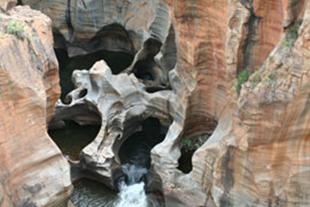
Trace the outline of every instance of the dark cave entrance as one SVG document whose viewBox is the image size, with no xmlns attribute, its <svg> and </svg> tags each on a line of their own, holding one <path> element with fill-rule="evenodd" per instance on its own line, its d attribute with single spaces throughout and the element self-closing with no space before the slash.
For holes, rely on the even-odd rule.
<svg viewBox="0 0 310 207">
<path fill-rule="evenodd" d="M 191 172 L 193 167 L 192 161 L 192 157 L 196 150 L 204 144 L 209 138 L 212 134 L 216 127 L 218 123 L 215 119 L 208 118 L 207 121 L 205 120 L 206 125 L 202 126 L 203 130 L 199 133 L 195 135 L 190 136 L 191 132 L 188 128 L 185 128 L 186 131 L 187 129 L 189 133 L 182 136 L 180 140 L 180 147 L 181 155 L 178 161 L 178 169 L 187 174 Z M 191 122 L 190 126 L 193 126 Z"/>
<path fill-rule="evenodd" d="M 156 65 L 155 61 L 151 58 L 148 59 L 142 60 L 141 60 L 136 63 L 134 67 L 134 72 L 135 76 L 139 79 L 153 81 L 155 80 L 155 76 L 154 71 L 153 69 Z"/>
<path fill-rule="evenodd" d="M 79 157 L 81 150 L 94 140 L 97 135 L 99 131 L 101 126 L 99 125 L 88 125 L 82 126 L 72 121 L 65 121 L 65 126 L 64 128 L 56 129 L 51 129 L 47 131 L 49 135 L 57 145 L 65 156 L 67 156 L 72 160 L 79 160 Z"/>
<path fill-rule="evenodd" d="M 118 151 L 119 161 L 123 164 L 130 163 L 128 164 L 137 165 L 149 169 L 151 166 L 151 158 L 150 153 L 153 147 L 163 141 L 165 137 L 168 130 L 168 127 L 164 125 L 156 118 L 148 118 L 138 123 L 140 130 L 139 130 L 128 137 L 120 146 Z"/>
<path fill-rule="evenodd" d="M 59 64 L 59 68 L 61 91 L 61 100 L 64 101 L 67 94 L 74 89 L 74 85 L 71 79 L 74 70 L 90 69 L 93 65 L 95 63 L 100 60 L 104 60 L 111 69 L 113 74 L 117 74 L 129 67 L 133 59 L 133 57 L 131 54 L 122 52 L 117 52 L 102 50 L 92 53 L 85 55 L 78 56 L 70 58 L 65 50 L 61 49 L 55 49 L 56 54 Z"/>
</svg>

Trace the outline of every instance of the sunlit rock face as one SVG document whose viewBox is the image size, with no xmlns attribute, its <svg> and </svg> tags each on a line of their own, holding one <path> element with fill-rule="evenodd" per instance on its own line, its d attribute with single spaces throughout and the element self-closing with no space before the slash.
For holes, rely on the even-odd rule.
<svg viewBox="0 0 310 207">
<path fill-rule="evenodd" d="M 67 47 L 70 56 L 88 53 L 95 50 L 104 49 L 116 51 L 131 52 L 136 52 L 142 48 L 144 41 L 150 38 L 155 38 L 162 42 L 166 39 L 170 26 L 169 11 L 167 5 L 161 0 L 154 0 L 150 1 L 144 0 L 133 1 L 127 0 L 123 1 L 99 0 L 84 1 L 76 0 L 39 1 L 35 0 L 22 0 L 22 4 L 29 4 L 32 8 L 40 10 L 52 18 L 56 34 L 62 37 L 64 42 L 59 42 L 61 47 Z"/>
<path fill-rule="evenodd" d="M 68 163 L 62 155 L 60 151 L 48 136 L 46 123 L 51 119 L 54 111 L 54 106 L 60 92 L 58 74 L 58 64 L 54 53 L 51 26 L 51 20 L 40 12 L 32 10 L 28 7 L 16 7 L 4 13 L 0 12 L 0 118 L 0 206 L 49 206 L 65 202 L 71 190 L 71 183 Z"/>
<path fill-rule="evenodd" d="M 144 84 L 148 86 L 151 91 L 168 88 L 168 72 L 175 67 L 176 59 L 176 50 L 174 29 L 171 20 L 168 5 L 162 0 L 115 1 L 105 0 L 98 1 L 96 0 L 87 1 L 74 0 L 66 1 L 62 0 L 50 1 L 22 0 L 21 2 L 26 5 L 30 5 L 32 8 L 37 9 L 48 15 L 53 20 L 53 28 L 55 43 L 54 47 L 60 49 L 65 49 L 70 57 L 89 54 L 103 50 L 113 52 L 122 52 L 133 56 L 134 58 L 131 65 L 124 71 L 128 73 L 135 73 L 139 79 L 143 79 Z"/>
<path fill-rule="evenodd" d="M 176 33 L 180 34 L 187 28 L 199 23 L 207 25 L 211 22 L 208 27 L 194 26 L 201 34 L 196 37 L 187 35 L 177 37 L 178 55 L 177 70 L 189 69 L 198 83 L 189 100 L 191 104 L 188 109 L 191 113 L 186 116 L 189 130 L 195 131 L 192 126 L 202 125 L 203 130 L 207 121 L 202 122 L 195 120 L 195 112 L 206 117 L 208 113 L 216 117 L 219 123 L 211 138 L 193 155 L 193 170 L 188 176 L 195 180 L 208 196 L 206 203 L 217 206 L 309 206 L 309 181 L 310 176 L 309 165 L 309 115 L 309 93 L 310 95 L 308 56 L 309 51 L 308 42 L 309 19 L 310 7 L 309 3 L 279 1 L 275 2 L 267 1 L 236 1 L 199 1 L 186 9 L 186 4 L 171 1 L 171 5 L 176 14 L 181 11 L 185 14 L 196 14 L 191 16 L 176 15 L 175 22 Z M 236 71 L 255 71 L 245 84 L 238 97 L 234 89 Z M 249 22 L 253 14 L 260 19 L 254 26 L 255 33 L 250 33 Z M 176 189 L 171 188 L 178 195 L 185 189 L 180 181 Z M 192 42 L 198 42 L 203 35 L 210 37 L 202 39 L 204 47 L 196 47 Z M 243 57 L 247 57 L 247 62 L 240 64 Z M 226 81 L 221 87 L 220 80 Z M 188 41 L 193 37 L 197 41 Z M 198 74 L 205 69 L 203 75 Z M 244 46 L 246 50 L 240 51 Z M 189 66 L 184 68 L 190 62 Z"/>
</svg>

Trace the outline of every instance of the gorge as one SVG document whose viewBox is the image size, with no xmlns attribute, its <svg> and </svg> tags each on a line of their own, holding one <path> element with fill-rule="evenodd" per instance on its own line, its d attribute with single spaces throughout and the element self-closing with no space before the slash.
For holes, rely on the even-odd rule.
<svg viewBox="0 0 310 207">
<path fill-rule="evenodd" d="M 123 207 L 165 206 L 170 207 L 310 207 L 310 2 L 303 0 L 120 0 L 59 0 L 51 1 L 29 0 L 0 0 L 0 207 L 37 207 Z"/>
</svg>

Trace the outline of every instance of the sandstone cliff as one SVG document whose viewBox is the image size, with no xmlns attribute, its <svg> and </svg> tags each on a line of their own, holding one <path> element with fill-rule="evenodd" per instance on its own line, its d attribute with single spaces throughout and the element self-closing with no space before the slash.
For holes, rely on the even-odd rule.
<svg viewBox="0 0 310 207">
<path fill-rule="evenodd" d="M 28 7 L 17 7 L 6 12 L 0 12 L 0 118 L 0 206 L 51 206 L 65 202 L 71 190 L 69 166 L 59 150 L 49 137 L 47 133 L 47 123 L 53 115 L 55 103 L 59 96 L 60 92 L 58 74 L 58 64 L 54 53 L 51 26 L 51 20 L 40 12 L 32 10 Z"/>
<path fill-rule="evenodd" d="M 174 21 L 178 37 L 178 59 L 177 70 L 188 69 L 197 81 L 197 85 L 189 100 L 189 107 L 186 119 L 190 131 L 194 128 L 199 130 L 207 128 L 208 120 L 210 116 L 218 120 L 218 125 L 209 140 L 193 155 L 193 170 L 188 176 L 197 181 L 208 195 L 209 205 L 222 206 L 309 206 L 309 153 L 310 129 L 309 96 L 310 92 L 309 75 L 308 43 L 310 3 L 301 1 L 255 1 L 198 1 L 187 6 L 186 1 L 169 1 L 175 17 Z M 247 82 L 243 85 L 239 97 L 235 90 L 236 78 L 240 72 L 245 70 L 252 74 Z M 206 121 L 196 123 L 197 117 L 202 116 Z M 190 35 L 185 32 L 189 29 L 197 31 Z M 180 181 L 177 191 L 183 188 Z"/>
</svg>

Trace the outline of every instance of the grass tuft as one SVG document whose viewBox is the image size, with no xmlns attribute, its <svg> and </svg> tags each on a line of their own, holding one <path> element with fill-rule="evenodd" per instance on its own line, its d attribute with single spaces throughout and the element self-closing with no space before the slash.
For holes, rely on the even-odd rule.
<svg viewBox="0 0 310 207">
<path fill-rule="evenodd" d="M 6 28 L 6 33 L 9 34 L 15 35 L 18 39 L 22 39 L 22 40 L 26 37 L 25 32 L 25 26 L 23 22 L 15 20 L 10 20 L 8 23 L 7 27 Z"/>
</svg>

